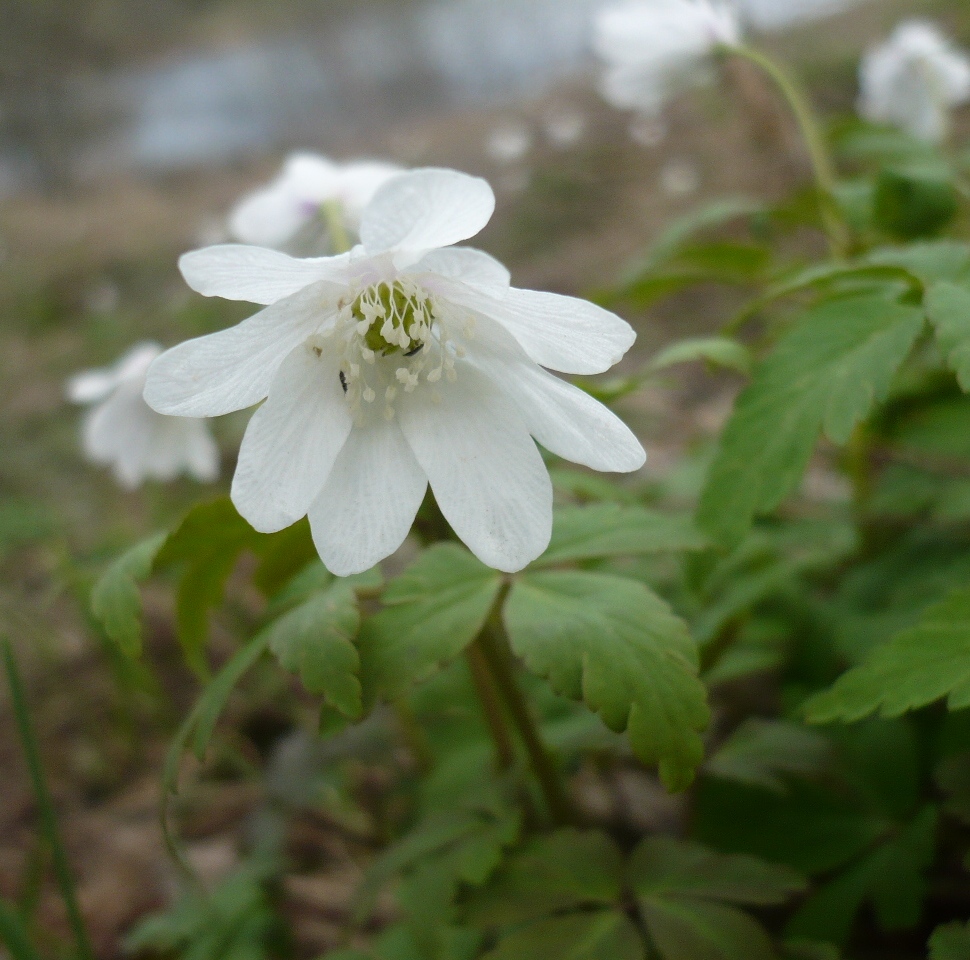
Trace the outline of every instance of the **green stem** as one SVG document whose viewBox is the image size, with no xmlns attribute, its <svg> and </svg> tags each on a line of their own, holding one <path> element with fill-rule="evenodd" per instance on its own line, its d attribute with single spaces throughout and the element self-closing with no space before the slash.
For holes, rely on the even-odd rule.
<svg viewBox="0 0 970 960">
<path fill-rule="evenodd" d="M 848 252 L 850 240 L 845 223 L 836 213 L 835 202 L 837 180 L 835 171 L 816 117 L 806 95 L 777 62 L 759 50 L 746 46 L 730 47 L 731 52 L 749 61 L 762 70 L 776 86 L 792 111 L 810 158 L 820 198 L 822 218 L 832 253 L 838 259 L 844 259 Z"/>
<path fill-rule="evenodd" d="M 325 223 L 329 237 L 332 253 L 336 255 L 348 252 L 352 249 L 352 244 L 344 224 L 342 206 L 337 200 L 327 200 L 321 206 L 321 213 Z"/>
<path fill-rule="evenodd" d="M 578 816 L 560 778 L 555 762 L 543 743 L 528 704 L 518 685 L 514 672 L 512 654 L 500 620 L 496 617 L 483 629 L 478 641 L 485 661 L 525 748 L 529 761 L 540 787 L 549 813 L 555 825 L 562 826 L 578 823 Z"/>
<path fill-rule="evenodd" d="M 25 693 L 9 640 L 4 639 L 2 643 L 4 659 L 16 722 L 39 811 L 42 832 L 51 850 L 54 872 L 64 901 L 75 942 L 77 955 L 82 960 L 94 960 L 94 953 L 78 903 L 67 857 L 59 833 L 54 806 L 45 780 L 38 746 L 30 720 Z"/>
<path fill-rule="evenodd" d="M 482 648 L 481 640 L 479 638 L 466 648 L 466 658 L 479 700 L 483 714 L 495 747 L 497 764 L 500 772 L 506 772 L 512 769 L 515 763 L 515 755 L 514 744 L 503 714 L 501 700 L 496 686 L 496 682 Z"/>
</svg>

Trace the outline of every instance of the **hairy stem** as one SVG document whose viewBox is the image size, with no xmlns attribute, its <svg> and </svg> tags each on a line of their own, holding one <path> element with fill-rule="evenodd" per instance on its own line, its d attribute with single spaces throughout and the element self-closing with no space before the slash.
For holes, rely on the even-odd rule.
<svg viewBox="0 0 970 960">
<path fill-rule="evenodd" d="M 578 823 L 578 818 L 560 777 L 556 764 L 542 740 L 528 704 L 516 680 L 512 655 L 504 629 L 498 617 L 493 617 L 482 632 L 478 641 L 484 659 L 525 748 L 530 764 L 541 789 L 550 817 L 557 826 Z"/>
<path fill-rule="evenodd" d="M 835 171 L 816 117 L 806 95 L 777 62 L 759 50 L 745 46 L 732 47 L 731 52 L 753 63 L 773 82 L 792 111 L 810 158 L 820 199 L 823 223 L 832 253 L 838 259 L 844 259 L 848 253 L 850 240 L 845 223 L 835 210 L 835 198 L 837 181 Z"/>
<path fill-rule="evenodd" d="M 75 943 L 77 955 L 81 960 L 94 960 L 94 953 L 79 906 L 65 849 L 61 840 L 55 811 L 45 778 L 36 738 L 31 724 L 25 693 L 9 640 L 4 639 L 2 643 L 4 659 L 16 722 L 39 812 L 42 833 L 50 849 L 55 876 L 64 902 Z"/>
</svg>

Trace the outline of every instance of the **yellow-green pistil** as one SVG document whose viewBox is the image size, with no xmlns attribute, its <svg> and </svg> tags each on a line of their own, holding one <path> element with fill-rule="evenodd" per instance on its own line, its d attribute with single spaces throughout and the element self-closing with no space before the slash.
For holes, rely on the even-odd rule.
<svg viewBox="0 0 970 960">
<path fill-rule="evenodd" d="M 400 352 L 410 356 L 423 347 L 433 320 L 431 303 L 416 290 L 406 290 L 401 284 L 381 282 L 370 286 L 360 294 L 350 307 L 352 315 L 362 333 L 363 344 L 377 355 L 388 356 Z"/>
</svg>

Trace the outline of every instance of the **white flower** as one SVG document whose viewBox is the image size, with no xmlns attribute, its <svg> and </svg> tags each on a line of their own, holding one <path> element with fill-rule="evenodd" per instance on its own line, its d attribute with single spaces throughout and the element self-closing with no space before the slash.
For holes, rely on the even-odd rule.
<svg viewBox="0 0 970 960">
<path fill-rule="evenodd" d="M 460 538 L 488 566 L 517 571 L 544 551 L 551 535 L 552 485 L 533 437 L 554 454 L 599 470 L 633 471 L 645 461 L 642 445 L 619 419 L 583 391 L 547 373 L 542 367 L 578 374 L 600 373 L 619 361 L 636 336 L 622 319 L 583 300 L 509 287 L 509 271 L 482 251 L 451 246 L 478 233 L 490 219 L 496 201 L 487 182 L 449 170 L 425 169 L 401 175 L 383 186 L 363 214 L 360 246 L 343 256 L 302 260 L 256 246 L 217 246 L 185 255 L 179 264 L 189 285 L 200 293 L 270 305 L 234 328 L 179 345 L 154 361 L 144 396 L 157 411 L 182 416 L 216 416 L 266 401 L 250 419 L 231 490 L 236 509 L 260 532 L 278 531 L 308 514 L 316 546 L 327 568 L 341 576 L 365 570 L 396 550 L 408 534 L 429 482 L 442 512 Z"/>
<path fill-rule="evenodd" d="M 233 238 L 244 243 L 280 248 L 293 239 L 299 231 L 313 220 L 322 218 L 324 204 L 332 203 L 345 229 L 354 234 L 358 231 L 362 212 L 378 189 L 390 178 L 402 172 L 401 168 L 390 164 L 375 162 L 335 163 L 323 157 L 307 153 L 295 153 L 287 159 L 280 174 L 273 182 L 242 200 L 229 216 L 229 229 Z"/>
<path fill-rule="evenodd" d="M 716 0 L 623 0 L 598 12 L 594 27 L 594 50 L 608 65 L 601 87 L 604 98 L 620 109 L 635 109 L 648 114 L 656 114 L 678 89 L 706 82 L 709 76 L 708 61 L 718 48 L 737 46 L 741 40 L 740 24 L 734 8 Z"/>
<path fill-rule="evenodd" d="M 147 342 L 135 346 L 110 367 L 82 372 L 67 382 L 67 396 L 72 402 L 92 406 L 84 421 L 82 437 L 83 449 L 89 459 L 98 464 L 111 466 L 118 481 L 126 488 L 133 489 L 149 478 L 169 481 L 184 472 L 202 481 L 213 481 L 218 475 L 219 453 L 206 425 L 198 420 L 162 416 L 148 406 L 142 396 L 148 367 L 163 351 L 158 344 Z"/>
<path fill-rule="evenodd" d="M 948 134 L 950 109 L 970 100 L 970 58 L 951 44 L 934 25 L 919 21 L 910 21 L 900 25 L 886 43 L 866 54 L 860 69 L 861 93 L 859 104 L 860 113 L 869 120 L 895 125 L 916 137 L 931 142 L 941 142 Z"/>
</svg>

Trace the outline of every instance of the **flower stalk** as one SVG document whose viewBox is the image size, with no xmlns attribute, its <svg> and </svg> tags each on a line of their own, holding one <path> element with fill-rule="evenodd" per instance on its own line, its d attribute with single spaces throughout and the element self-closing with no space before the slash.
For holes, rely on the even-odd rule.
<svg viewBox="0 0 970 960">
<path fill-rule="evenodd" d="M 506 634 L 499 619 L 496 615 L 488 623 L 476 642 L 524 747 L 531 767 L 539 785 L 551 820 L 558 827 L 576 824 L 580 820 L 567 793 L 554 760 L 543 741 L 528 703 L 519 686 L 515 676 L 511 651 Z"/>
<path fill-rule="evenodd" d="M 808 153 L 820 199 L 821 213 L 825 230 L 833 256 L 841 261 L 849 253 L 850 239 L 845 223 L 836 211 L 835 202 L 837 179 L 834 167 L 818 122 L 806 95 L 782 67 L 773 59 L 761 51 L 746 45 L 728 47 L 728 52 L 743 58 L 758 67 L 775 85 L 791 110 Z"/>
</svg>

